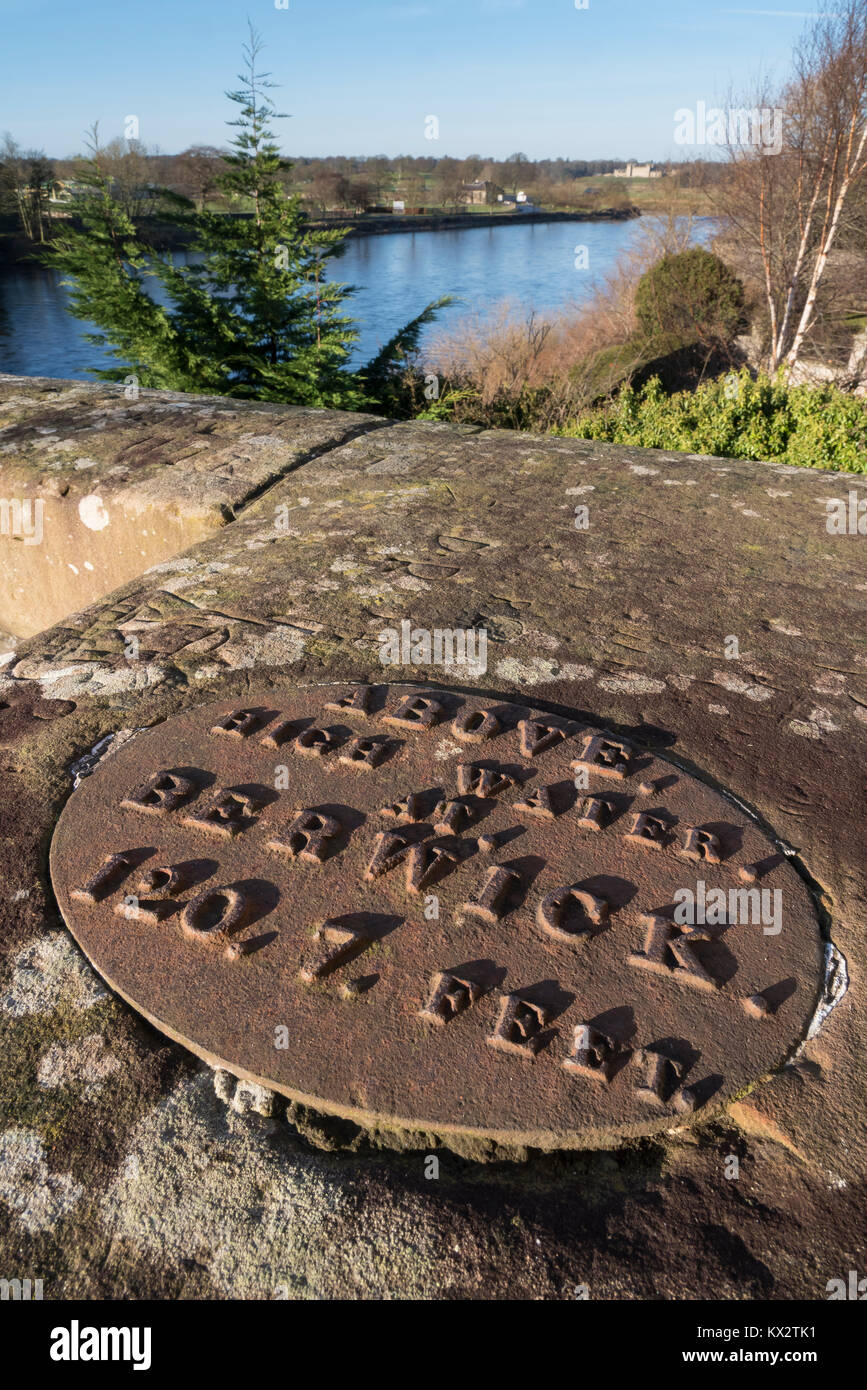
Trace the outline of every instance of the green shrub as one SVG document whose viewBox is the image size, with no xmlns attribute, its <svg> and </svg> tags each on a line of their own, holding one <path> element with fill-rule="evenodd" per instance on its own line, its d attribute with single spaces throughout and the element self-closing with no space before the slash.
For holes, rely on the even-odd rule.
<svg viewBox="0 0 867 1390">
<path fill-rule="evenodd" d="M 635 311 L 646 338 L 662 345 L 668 350 L 694 342 L 710 345 L 729 342 L 744 326 L 744 286 L 719 257 L 699 246 L 686 251 L 665 256 L 643 275 L 636 289 Z"/>
<path fill-rule="evenodd" d="M 795 465 L 867 473 L 867 402 L 830 387 L 787 386 L 783 379 L 761 376 L 756 380 L 745 370 L 703 385 L 694 391 L 667 395 L 656 377 L 638 392 L 627 386 L 612 403 L 582 413 L 558 433 L 628 445 L 730 457 L 782 462 Z"/>
</svg>

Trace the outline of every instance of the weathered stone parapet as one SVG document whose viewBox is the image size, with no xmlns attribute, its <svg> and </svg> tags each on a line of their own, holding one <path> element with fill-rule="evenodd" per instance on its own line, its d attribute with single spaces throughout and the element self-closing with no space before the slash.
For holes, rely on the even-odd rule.
<svg viewBox="0 0 867 1390">
<path fill-rule="evenodd" d="M 164 392 L 140 391 L 137 386 L 102 386 L 0 375 L 0 498 L 9 534 L 18 533 L 13 547 L 1 533 L 0 626 L 27 636 L 94 601 L 150 566 L 217 532 L 263 490 L 314 455 L 382 422 L 368 416 L 280 407 Z"/>
<path fill-rule="evenodd" d="M 825 1296 L 825 1281 L 856 1267 L 863 1226 L 867 1096 L 859 1039 L 864 980 L 864 871 L 859 793 L 867 713 L 865 537 L 828 532 L 826 501 L 866 490 L 859 477 L 565 440 L 144 393 L 136 404 L 105 388 L 3 380 L 5 424 L 26 451 L 52 427 L 107 473 L 155 432 L 169 450 L 125 464 L 123 490 L 159 499 L 181 463 L 188 471 L 179 499 L 206 492 L 202 534 L 171 533 L 163 553 L 103 598 L 18 643 L 0 672 L 0 750 L 6 794 L 0 803 L 0 938 L 6 953 L 0 985 L 1 1227 L 4 1243 L 64 1269 L 72 1249 L 100 1249 L 99 1274 L 76 1263 L 75 1290 L 91 1297 L 106 1276 L 116 1289 L 269 1296 L 270 1270 L 294 1263 L 317 1295 L 492 1296 L 501 1290 L 560 1298 L 589 1281 L 592 1297 Z M 712 780 L 762 817 L 810 881 L 828 934 L 848 962 L 849 991 L 795 1058 L 720 1116 L 633 1150 L 530 1165 L 477 1183 L 441 1150 L 441 1186 L 423 1179 L 423 1153 L 388 1161 L 275 1148 L 272 1132 L 222 1117 L 209 1080 L 100 985 L 63 931 L 46 875 L 47 848 L 77 760 L 193 704 L 340 680 L 444 684 L 586 715 Z M 486 630 L 484 663 L 417 666 L 401 640 L 405 622 L 415 634 Z M 340 1247 L 360 1240 L 359 1219 L 343 1194 L 362 1172 L 379 1264 L 363 1262 L 353 1290 Z M 243 437 L 280 439 L 234 473 Z M 272 1235 L 268 1251 L 243 1216 L 262 1201 Z M 281 1184 L 293 1190 L 300 1226 L 280 1225 Z M 446 1234 L 473 1259 L 445 1269 L 440 1255 Z M 381 665 L 386 630 L 398 635 L 398 664 Z M 445 1194 L 469 1215 L 457 1237 Z M 74 498 L 88 470 L 62 467 Z M 723 1161 L 739 1154 L 741 1178 L 727 1182 Z M 517 1212 L 535 1236 L 519 1241 L 511 1219 Z M 0 565 L 22 543 L 0 536 Z M 231 1153 L 233 1176 L 207 1154 Z M 606 1240 L 613 1224 L 621 1234 L 620 1256 Z M 302 1225 L 311 1253 L 297 1264 Z M 162 1189 L 170 1162 L 174 1196 Z"/>
</svg>

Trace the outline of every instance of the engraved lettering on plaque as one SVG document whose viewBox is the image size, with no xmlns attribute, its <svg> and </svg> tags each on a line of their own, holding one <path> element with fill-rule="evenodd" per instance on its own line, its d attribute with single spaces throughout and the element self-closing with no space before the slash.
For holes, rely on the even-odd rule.
<svg viewBox="0 0 867 1390">
<path fill-rule="evenodd" d="M 682 1112 L 689 1114 L 697 1108 L 700 1102 L 699 1087 L 683 1087 L 673 1095 L 673 1103 L 676 1109 Z"/>
<path fill-rule="evenodd" d="M 183 909 L 180 920 L 182 929 L 190 939 L 222 947 L 226 954 L 230 954 L 231 939 L 245 924 L 249 915 L 250 905 L 242 890 L 231 887 L 206 888 L 188 902 Z"/>
<path fill-rule="evenodd" d="M 598 831 L 610 823 L 614 810 L 614 804 L 605 798 L 587 797 L 580 804 L 577 822 L 582 828 Z"/>
<path fill-rule="evenodd" d="M 192 796 L 197 790 L 196 786 L 189 778 L 170 771 L 159 771 L 127 797 L 123 798 L 120 803 L 122 807 L 136 810 L 155 815 L 162 815 L 175 810 Z"/>
<path fill-rule="evenodd" d="M 137 883 L 133 897 L 115 905 L 115 912 L 129 919 L 151 925 L 157 925 L 175 910 L 176 904 L 173 900 L 185 887 L 185 877 L 176 865 L 161 865 L 146 870 Z"/>
<path fill-rule="evenodd" d="M 364 876 L 366 881 L 372 881 L 396 868 L 407 855 L 412 842 L 402 833 L 395 831 L 383 831 L 378 834 L 374 843 L 374 854 Z"/>
<path fill-rule="evenodd" d="M 670 828 L 665 820 L 645 812 L 638 812 L 633 815 L 628 829 L 623 836 L 625 842 L 659 850 L 664 846 L 669 836 Z"/>
<path fill-rule="evenodd" d="M 455 833 L 466 827 L 470 822 L 472 809 L 470 803 L 462 798 L 443 800 L 438 803 L 435 809 L 435 829 L 439 834 Z"/>
<path fill-rule="evenodd" d="M 683 1069 L 678 1061 L 663 1051 L 652 1048 L 639 1048 L 633 1054 L 633 1062 L 638 1072 L 635 1082 L 635 1097 L 642 1102 L 657 1107 L 667 1104 L 673 1097 L 679 1085 Z"/>
<path fill-rule="evenodd" d="M 311 983 L 326 976 L 342 965 L 362 952 L 371 942 L 371 937 L 364 932 L 347 926 L 335 919 L 330 919 L 314 931 L 314 939 L 321 944 L 321 949 L 304 961 L 299 971 L 300 978 L 306 982 Z"/>
<path fill-rule="evenodd" d="M 70 890 L 70 898 L 90 904 L 98 903 L 115 890 L 134 866 L 133 860 L 122 854 L 113 854 L 105 858 L 101 866 L 85 883 L 81 888 L 75 887 Z"/>
<path fill-rule="evenodd" d="M 423 822 L 426 818 L 428 807 L 431 799 L 429 794 L 410 792 L 405 798 L 382 808 L 380 814 L 398 824 L 411 824 Z"/>
<path fill-rule="evenodd" d="M 519 720 L 518 728 L 520 736 L 520 749 L 523 756 L 532 757 L 567 738 L 566 731 L 559 727 L 528 719 Z"/>
<path fill-rule="evenodd" d="M 371 698 L 371 690 L 369 686 L 365 685 L 354 688 L 345 695 L 334 700 L 326 702 L 325 708 L 341 712 L 347 711 L 367 714 L 370 710 Z"/>
<path fill-rule="evenodd" d="M 452 836 L 450 841 L 446 843 L 428 840 L 412 845 L 407 856 L 407 868 L 406 883 L 407 891 L 417 893 L 430 886 L 445 874 L 460 858 L 459 842 Z"/>
<path fill-rule="evenodd" d="M 457 770 L 459 792 L 463 795 L 472 794 L 484 799 L 495 796 L 513 784 L 513 779 L 507 774 L 496 768 L 486 768 L 478 764 L 459 764 Z"/>
<path fill-rule="evenodd" d="M 314 727 L 310 727 L 303 731 L 294 741 L 294 749 L 301 754 L 309 756 L 323 756 L 332 751 L 339 743 L 337 736 L 330 730 Z"/>
<path fill-rule="evenodd" d="M 297 736 L 300 730 L 302 721 L 295 719 L 281 721 L 262 738 L 261 742 L 263 746 L 276 749 L 281 747 L 286 743 Z"/>
<path fill-rule="evenodd" d="M 550 784 L 535 788 L 525 799 L 515 802 L 513 808 L 516 812 L 533 815 L 546 819 L 554 819 L 560 813 L 555 807 L 552 795 L 554 784 Z"/>
<path fill-rule="evenodd" d="M 711 832 L 697 827 L 686 827 L 684 831 L 684 843 L 679 852 L 682 856 L 693 860 L 704 861 L 716 864 L 720 862 L 720 842 L 717 836 Z"/>
<path fill-rule="evenodd" d="M 362 736 L 351 741 L 339 754 L 339 760 L 360 768 L 371 769 L 377 767 L 385 757 L 391 742 L 387 737 L 369 736 Z"/>
<path fill-rule="evenodd" d="M 573 1051 L 562 1062 L 563 1068 L 570 1072 L 606 1083 L 610 1082 L 616 1064 L 625 1053 L 621 1045 L 609 1036 L 587 1023 L 582 1023 L 575 1026 L 573 1032 Z"/>
<path fill-rule="evenodd" d="M 548 894 L 540 903 L 537 910 L 537 922 L 546 932 L 559 940 L 570 941 L 594 934 L 609 920 L 610 906 L 606 900 L 572 885 L 565 885 Z"/>
<path fill-rule="evenodd" d="M 198 814 L 189 814 L 182 819 L 184 824 L 207 833 L 227 838 L 232 838 L 249 827 L 253 822 L 253 814 L 258 808 L 258 802 L 252 797 L 243 793 L 220 788 L 209 806 Z"/>
<path fill-rule="evenodd" d="M 501 920 L 509 910 L 509 899 L 521 883 L 520 875 L 500 865 L 487 869 L 483 885 L 476 898 L 463 903 L 463 911 L 492 924 Z"/>
<path fill-rule="evenodd" d="M 532 1060 L 539 1048 L 541 1031 L 549 1019 L 548 1011 L 544 1006 L 524 1000 L 519 994 L 512 993 L 500 995 L 500 1014 L 494 1031 L 487 1039 L 488 1044 L 496 1049 Z"/>
<path fill-rule="evenodd" d="M 341 823 L 335 818 L 311 809 L 302 809 L 285 832 L 285 838 L 275 837 L 266 842 L 268 849 L 292 859 L 299 858 L 318 863 L 322 863 L 327 856 L 328 842 L 340 833 Z"/>
<path fill-rule="evenodd" d="M 438 723 L 444 713 L 444 708 L 441 702 L 430 696 L 416 695 L 407 695 L 402 698 L 394 712 L 384 717 L 384 722 L 403 728 L 429 729 Z"/>
<path fill-rule="evenodd" d="M 246 738 L 262 725 L 263 719 L 262 711 L 254 709 L 239 709 L 228 714 L 211 727 L 211 733 L 218 735 L 222 734 L 240 738 Z"/>
<path fill-rule="evenodd" d="M 771 1007 L 764 994 L 750 994 L 748 998 L 742 999 L 742 1004 L 751 1019 L 770 1019 L 771 1013 Z"/>
<path fill-rule="evenodd" d="M 642 918 L 648 928 L 643 952 L 631 952 L 626 959 L 630 964 L 710 990 L 720 989 L 721 985 L 704 967 L 693 948 L 693 943 L 707 942 L 713 939 L 710 933 L 674 923 L 669 919 L 658 914 L 647 914 Z"/>
<path fill-rule="evenodd" d="M 581 711 L 516 703 L 476 690 L 405 684 L 256 687 L 252 682 L 212 702 L 188 705 L 114 749 L 72 792 L 54 835 L 49 866 L 60 910 L 96 968 L 119 994 L 196 1054 L 325 1114 L 478 1143 L 493 1133 L 509 1144 L 574 1149 L 683 1125 L 711 1096 L 723 1106 L 777 1066 L 809 1028 L 823 969 L 821 929 L 809 887 L 762 826 L 705 778 L 674 769 L 667 756 L 629 747 L 634 735 L 592 725 Z M 757 898 L 780 888 L 785 899 L 785 929 L 768 945 Z M 381 722 L 409 694 L 401 724 Z M 426 733 L 431 699 L 443 710 Z"/>
<path fill-rule="evenodd" d="M 586 768 L 600 774 L 621 780 L 627 777 L 632 769 L 633 750 L 627 745 L 599 735 L 585 735 L 581 754 L 571 765 L 573 770 Z"/>
<path fill-rule="evenodd" d="M 483 992 L 476 982 L 462 978 L 448 972 L 440 972 L 433 977 L 429 999 L 425 1006 L 419 1013 L 421 1017 L 439 1026 L 443 1026 L 459 1014 L 473 1005 Z"/>
<path fill-rule="evenodd" d="M 502 730 L 502 723 L 494 712 L 467 707 L 458 713 L 452 723 L 452 731 L 457 738 L 464 742 L 473 743 L 483 742 L 498 735 Z"/>
</svg>

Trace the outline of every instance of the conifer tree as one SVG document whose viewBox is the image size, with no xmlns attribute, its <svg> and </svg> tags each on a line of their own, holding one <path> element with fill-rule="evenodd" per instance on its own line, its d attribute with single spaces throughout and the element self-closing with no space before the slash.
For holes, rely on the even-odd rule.
<svg viewBox="0 0 867 1390">
<path fill-rule="evenodd" d="M 238 107 L 233 139 L 219 183 L 222 193 L 242 210 L 237 214 L 195 210 L 189 200 L 162 189 L 163 219 L 192 232 L 190 262 L 176 264 L 170 254 L 153 252 L 112 192 L 111 180 L 101 165 L 96 127 L 71 227 L 48 252 L 71 286 L 71 313 L 99 327 L 89 340 L 110 348 L 119 364 L 94 373 L 106 380 L 120 380 L 132 372 L 141 386 L 237 396 L 318 407 L 361 409 L 395 397 L 388 384 L 404 370 L 407 358 L 417 347 L 420 330 L 449 299 L 435 301 L 394 336 L 385 355 L 380 352 L 367 369 L 353 371 L 348 364 L 359 333 L 344 304 L 352 288 L 327 277 L 328 264 L 340 253 L 344 232 L 311 228 L 297 196 L 286 195 L 285 178 L 291 164 L 281 156 L 270 127 L 279 118 L 268 93 L 274 84 L 257 66 L 262 44 L 251 26 L 238 88 L 226 94 Z"/>
</svg>

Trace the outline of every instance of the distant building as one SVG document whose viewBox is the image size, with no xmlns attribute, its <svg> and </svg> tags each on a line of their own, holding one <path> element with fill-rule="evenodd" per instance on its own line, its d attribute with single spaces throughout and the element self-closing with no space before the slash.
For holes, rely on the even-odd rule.
<svg viewBox="0 0 867 1390">
<path fill-rule="evenodd" d="M 617 169 L 606 177 L 625 178 L 646 178 L 653 179 L 662 177 L 662 171 L 656 168 L 653 163 L 640 164 L 629 161 L 623 169 Z"/>
<path fill-rule="evenodd" d="M 463 204 L 474 206 L 484 206 L 496 203 L 502 190 L 490 181 L 480 180 L 476 181 L 463 183 L 460 200 Z"/>
</svg>

